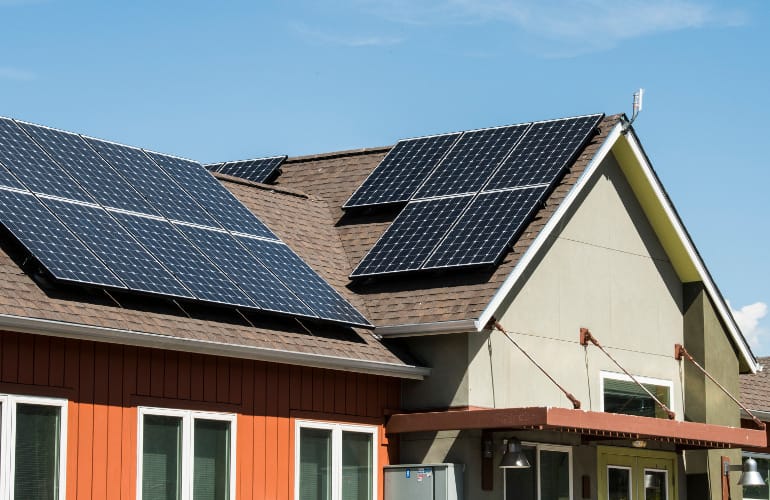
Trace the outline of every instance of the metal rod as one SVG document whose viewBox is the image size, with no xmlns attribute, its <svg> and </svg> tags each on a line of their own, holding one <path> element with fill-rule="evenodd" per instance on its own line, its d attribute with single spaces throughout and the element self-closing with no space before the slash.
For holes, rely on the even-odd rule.
<svg viewBox="0 0 770 500">
<path fill-rule="evenodd" d="M 705 376 L 715 384 L 742 409 L 750 416 L 759 429 L 766 430 L 766 424 L 760 420 L 743 404 L 736 398 L 723 386 L 706 371 L 690 354 L 681 344 L 675 344 L 675 359 L 680 361 L 682 357 L 684 357 L 694 364 Z"/>
<path fill-rule="evenodd" d="M 490 325 L 499 331 L 518 349 L 557 387 L 561 390 L 568 399 L 572 402 L 574 409 L 581 409 L 581 402 L 563 387 L 541 366 L 513 339 L 497 320 L 493 317 L 490 321 Z"/>
<path fill-rule="evenodd" d="M 655 403 L 665 411 L 669 419 L 675 419 L 675 413 L 662 402 L 630 373 L 606 351 L 596 338 L 593 336 L 587 328 L 580 328 L 580 344 L 586 346 L 589 341 L 597 347 L 619 368 L 637 385 L 641 388 L 653 399 Z"/>
</svg>

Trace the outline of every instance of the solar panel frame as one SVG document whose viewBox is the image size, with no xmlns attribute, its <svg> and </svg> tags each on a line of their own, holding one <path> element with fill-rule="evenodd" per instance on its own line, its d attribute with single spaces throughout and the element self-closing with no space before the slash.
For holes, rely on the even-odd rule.
<svg viewBox="0 0 770 500">
<path fill-rule="evenodd" d="M 436 245 L 451 227 L 456 219 L 473 199 L 473 194 L 433 199 L 411 201 L 400 213 L 351 273 L 351 278 L 388 274 L 419 270 Z"/>
<path fill-rule="evenodd" d="M 0 188 L 6 188 L 15 189 L 23 191 L 29 191 L 3 164 L 0 160 Z"/>
<path fill-rule="evenodd" d="M 343 209 L 358 208 L 387 204 L 408 202 L 413 195 L 462 135 L 460 132 L 401 140 L 396 144 L 343 205 Z M 413 160 L 413 155 L 419 155 L 417 161 Z M 379 187 L 384 184 L 384 188 Z"/>
<path fill-rule="evenodd" d="M 237 177 L 257 183 L 265 183 L 272 179 L 276 174 L 281 166 L 287 158 L 286 155 L 278 156 L 236 161 L 226 162 L 220 165 L 216 170 L 216 172 Z"/>
</svg>

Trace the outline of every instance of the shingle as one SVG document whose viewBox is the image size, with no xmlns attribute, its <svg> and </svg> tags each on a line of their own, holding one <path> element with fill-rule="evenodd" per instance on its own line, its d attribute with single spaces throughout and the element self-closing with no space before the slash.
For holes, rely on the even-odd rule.
<svg viewBox="0 0 770 500">
<path fill-rule="evenodd" d="M 770 357 L 758 357 L 757 362 L 765 368 L 755 374 L 740 374 L 740 399 L 743 404 L 751 410 L 770 412 Z"/>
</svg>

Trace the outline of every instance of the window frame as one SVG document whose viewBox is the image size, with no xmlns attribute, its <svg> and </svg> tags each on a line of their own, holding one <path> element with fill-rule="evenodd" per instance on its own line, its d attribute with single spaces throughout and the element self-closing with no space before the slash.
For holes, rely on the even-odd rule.
<svg viewBox="0 0 770 500">
<path fill-rule="evenodd" d="M 634 468 L 631 466 L 612 464 L 608 464 L 605 466 L 607 475 L 606 488 L 605 494 L 608 499 L 610 494 L 609 489 L 610 485 L 609 480 L 609 470 L 611 469 L 624 470 L 628 472 L 628 477 L 629 481 L 628 486 L 629 500 L 634 500 L 635 495 L 634 480 Z"/>
<path fill-rule="evenodd" d="M 357 424 L 337 422 L 300 419 L 296 419 L 294 425 L 295 429 L 294 436 L 294 493 L 292 498 L 299 500 L 300 484 L 300 432 L 304 428 L 327 430 L 331 431 L 331 443 L 332 447 L 331 460 L 332 469 L 331 482 L 332 495 L 330 500 L 341 500 L 342 490 L 342 432 L 351 432 L 367 434 L 372 435 L 372 500 L 378 500 L 378 456 L 380 427 L 376 425 Z"/>
<path fill-rule="evenodd" d="M 645 484 L 644 486 L 645 477 L 648 471 L 652 472 L 656 472 L 663 473 L 664 475 L 665 495 L 665 499 L 668 500 L 670 499 L 669 483 L 669 479 L 670 471 L 666 469 L 662 469 L 653 467 L 642 467 L 642 490 L 645 490 Z M 646 496 L 646 493 L 643 494 Z"/>
<path fill-rule="evenodd" d="M 541 451 L 550 451 L 568 453 L 569 492 L 569 499 L 574 500 L 574 486 L 573 463 L 573 447 L 568 445 L 560 445 L 532 442 L 524 441 L 520 443 L 524 447 L 535 448 L 537 496 L 537 500 L 540 500 L 542 494 L 541 487 L 542 482 L 540 473 L 541 469 Z M 507 475 L 504 471 L 503 476 L 503 494 L 505 499 L 507 491 Z"/>
<path fill-rule="evenodd" d="M 180 500 L 192 500 L 194 476 L 194 423 L 196 419 L 214 421 L 225 421 L 230 423 L 230 449 L 229 500 L 235 500 L 236 476 L 236 446 L 237 414 L 231 413 L 190 410 L 140 406 L 137 410 L 137 460 L 136 483 L 136 500 L 142 500 L 143 458 L 143 427 L 145 415 L 173 417 L 181 418 L 182 422 L 181 465 L 181 487 Z"/>
<path fill-rule="evenodd" d="M 58 500 L 64 500 L 66 496 L 67 442 L 68 425 L 67 421 L 68 399 L 45 397 L 20 395 L 0 393 L 0 500 L 9 500 L 13 498 L 15 486 L 14 482 L 15 468 L 16 408 L 17 404 L 23 404 L 58 407 L 60 412 L 59 417 Z"/>
<path fill-rule="evenodd" d="M 654 378 L 650 377 L 633 375 L 638 383 L 669 388 L 669 394 L 668 401 L 662 401 L 670 410 L 676 413 L 674 393 L 674 385 L 672 380 Z M 635 383 L 627 374 L 601 370 L 600 373 L 600 411 L 605 413 L 605 380 L 608 379 Z"/>
</svg>

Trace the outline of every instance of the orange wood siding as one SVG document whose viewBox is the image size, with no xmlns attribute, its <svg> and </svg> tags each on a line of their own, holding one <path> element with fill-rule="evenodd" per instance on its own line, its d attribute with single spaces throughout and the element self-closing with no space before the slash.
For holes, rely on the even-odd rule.
<svg viewBox="0 0 770 500">
<path fill-rule="evenodd" d="M 399 408 L 399 381 L 392 378 L 270 363 L 6 332 L 0 332 L 0 393 L 68 398 L 67 461 L 66 499 L 134 499 L 136 494 L 137 432 L 137 406 L 147 406 L 237 413 L 236 499 L 293 499 L 294 418 L 378 425 L 380 438 L 378 459 L 380 467 L 396 455 L 395 444 L 389 444 L 382 428 L 385 410 Z M 382 475 L 379 471 L 379 486 L 382 499 Z"/>
</svg>

